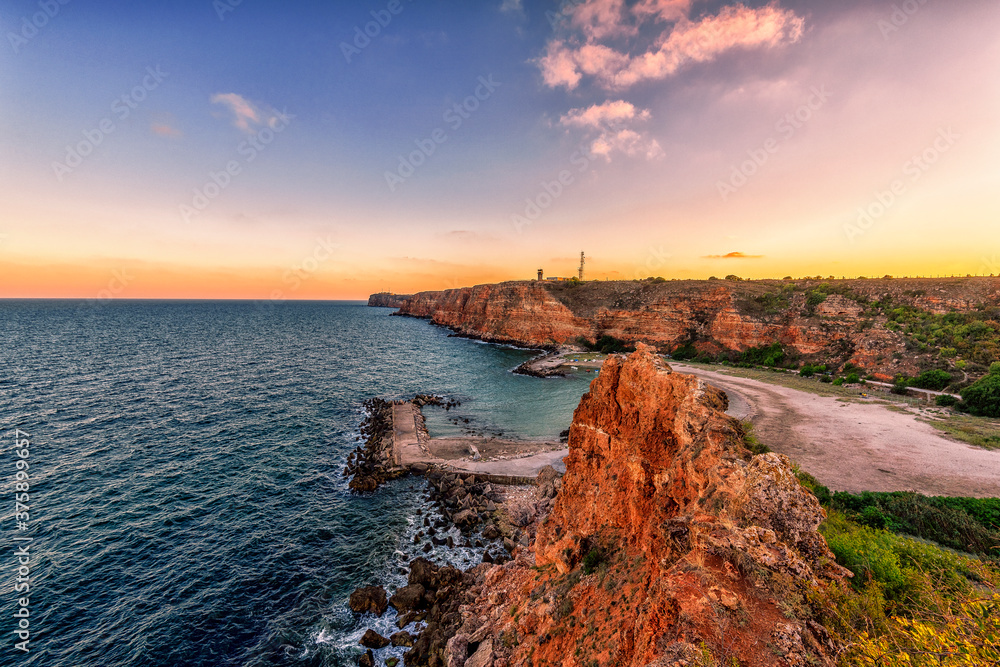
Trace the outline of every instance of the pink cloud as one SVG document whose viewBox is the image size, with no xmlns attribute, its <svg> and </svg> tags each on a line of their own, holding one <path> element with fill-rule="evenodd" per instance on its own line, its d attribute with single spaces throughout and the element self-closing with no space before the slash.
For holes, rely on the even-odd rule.
<svg viewBox="0 0 1000 667">
<path fill-rule="evenodd" d="M 159 136 L 169 137 L 174 138 L 182 136 L 184 134 L 178 129 L 173 127 L 169 124 L 165 123 L 153 123 L 150 128 L 153 133 Z"/>
<path fill-rule="evenodd" d="M 585 109 L 579 108 L 570 110 L 567 114 L 560 118 L 560 124 L 565 126 L 588 127 L 601 127 L 616 122 L 635 119 L 649 120 L 650 114 L 649 110 L 637 110 L 633 104 L 622 100 L 617 100 L 591 106 Z"/>
<path fill-rule="evenodd" d="M 759 259 L 765 257 L 762 255 L 750 255 L 740 252 L 731 252 L 724 255 L 709 255 L 702 257 L 705 259 Z"/>
<path fill-rule="evenodd" d="M 599 41 L 600 36 L 616 33 L 605 21 L 610 20 L 612 3 L 592 2 L 579 6 L 573 16 L 589 7 L 588 17 L 606 17 L 585 23 L 583 29 L 585 42 L 572 46 L 565 40 L 555 40 L 548 45 L 546 55 L 538 61 L 545 83 L 551 87 L 563 86 L 571 90 L 577 87 L 584 76 L 591 76 L 606 89 L 624 89 L 646 80 L 664 79 L 674 74 L 686 63 L 711 61 L 726 51 L 737 48 L 772 48 L 799 40 L 804 30 L 804 20 L 791 11 L 784 10 L 773 4 L 757 9 L 740 4 L 725 7 L 717 14 L 693 22 L 685 16 L 690 12 L 690 3 L 680 0 L 648 0 L 633 8 L 640 20 L 664 20 L 671 23 L 653 43 L 655 47 L 636 55 L 621 52 Z M 623 25 L 619 11 L 618 25 Z M 595 32 L 593 25 L 603 26 Z"/>
<path fill-rule="evenodd" d="M 649 120 L 651 115 L 648 110 L 638 109 L 632 104 L 623 100 L 616 100 L 594 105 L 589 107 L 572 109 L 559 120 L 560 125 L 570 128 L 582 128 L 590 133 L 590 150 L 592 154 L 609 160 L 612 154 L 618 152 L 631 157 L 637 156 L 652 159 L 662 156 L 663 152 L 657 141 L 642 134 L 632 127 L 635 123 Z"/>
<path fill-rule="evenodd" d="M 235 93 L 220 94 L 212 95 L 211 102 L 214 104 L 221 104 L 229 108 L 234 117 L 234 125 L 241 130 L 249 132 L 252 126 L 259 122 L 260 115 L 254 105 L 241 96 Z"/>
</svg>

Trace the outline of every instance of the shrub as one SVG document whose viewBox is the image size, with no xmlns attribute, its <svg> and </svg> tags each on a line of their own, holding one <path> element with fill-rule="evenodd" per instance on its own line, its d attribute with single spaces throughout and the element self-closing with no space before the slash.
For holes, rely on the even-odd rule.
<svg viewBox="0 0 1000 667">
<path fill-rule="evenodd" d="M 595 548 L 589 551 L 585 556 L 583 560 L 583 572 L 588 575 L 593 573 L 603 563 L 604 559 L 603 555 L 599 549 Z"/>
<path fill-rule="evenodd" d="M 594 344 L 586 343 L 586 347 L 591 350 L 605 354 L 628 352 L 634 351 L 635 347 L 631 344 L 609 335 L 603 335 Z"/>
<path fill-rule="evenodd" d="M 946 407 L 953 407 L 958 403 L 958 399 L 951 395 L 947 394 L 942 394 L 937 396 L 935 401 L 937 406 Z"/>
<path fill-rule="evenodd" d="M 974 415 L 995 418 L 1000 417 L 1000 365 L 994 363 L 990 369 L 990 373 L 960 392 L 964 403 L 970 413 Z"/>
<path fill-rule="evenodd" d="M 779 366 L 784 362 L 786 357 L 785 352 L 781 344 L 776 342 L 769 346 L 749 348 L 740 355 L 739 361 L 746 364 L 766 366 Z"/>
<path fill-rule="evenodd" d="M 834 386 L 842 386 L 845 382 L 844 378 L 837 378 L 832 381 L 832 382 Z"/>
<path fill-rule="evenodd" d="M 820 382 L 823 383 L 832 383 L 834 382 L 833 378 L 828 375 L 824 375 L 820 377 Z"/>
<path fill-rule="evenodd" d="M 948 373 L 942 370 L 929 370 L 922 373 L 912 381 L 913 386 L 924 389 L 941 391 L 952 382 L 952 376 Z"/>
<path fill-rule="evenodd" d="M 855 384 L 859 383 L 861 379 L 858 373 L 854 372 L 848 374 L 844 380 L 845 384 Z"/>
<path fill-rule="evenodd" d="M 698 353 L 693 344 L 690 342 L 680 346 L 672 351 L 671 357 L 676 360 L 681 361 L 693 359 L 697 357 Z"/>
</svg>

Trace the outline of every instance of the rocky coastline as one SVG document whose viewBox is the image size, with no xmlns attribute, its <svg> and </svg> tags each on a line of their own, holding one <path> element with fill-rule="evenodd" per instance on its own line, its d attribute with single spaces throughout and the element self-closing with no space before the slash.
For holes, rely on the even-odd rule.
<svg viewBox="0 0 1000 667">
<path fill-rule="evenodd" d="M 496 541 L 481 563 L 465 572 L 419 559 L 410 564 L 407 585 L 390 597 L 383 591 L 362 589 L 350 600 L 353 611 L 383 613 L 392 605 L 400 628 L 415 620 L 425 624 L 418 636 L 366 637 L 368 643 L 411 642 L 404 664 L 461 667 L 566 664 L 647 667 L 719 663 L 733 659 L 753 665 L 832 665 L 840 648 L 816 614 L 815 602 L 845 576 L 816 529 L 824 515 L 818 503 L 797 481 L 786 458 L 775 454 L 751 455 L 739 423 L 725 415 L 726 396 L 692 376 L 673 372 L 652 348 L 642 345 L 630 356 L 611 355 L 576 412 L 570 432 L 566 475 L 545 469 L 532 488 L 499 490 L 481 479 L 434 470 L 422 471 L 429 483 L 429 495 L 468 541 Z M 426 519 L 422 539 L 436 540 L 441 528 Z M 359 664 L 375 666 L 373 654 L 364 653 Z"/>
<path fill-rule="evenodd" d="M 716 280 L 702 281 L 594 281 L 577 284 L 548 284 L 536 281 L 516 281 L 418 293 L 402 301 L 396 315 L 427 319 L 460 335 L 487 341 L 549 351 L 583 341 L 593 343 L 605 335 L 628 343 L 645 342 L 666 353 L 686 344 L 705 354 L 737 353 L 777 342 L 804 360 L 853 365 L 870 371 L 876 379 L 891 381 L 897 374 L 916 375 L 922 367 L 933 361 L 933 351 L 916 349 L 897 327 L 889 326 L 887 308 L 907 307 L 931 313 L 969 313 L 981 308 L 1000 308 L 1000 278 L 906 279 L 763 281 Z"/>
</svg>

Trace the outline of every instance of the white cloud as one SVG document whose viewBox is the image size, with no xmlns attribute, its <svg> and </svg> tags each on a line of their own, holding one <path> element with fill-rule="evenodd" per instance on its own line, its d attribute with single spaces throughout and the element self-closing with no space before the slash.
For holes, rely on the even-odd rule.
<svg viewBox="0 0 1000 667">
<path fill-rule="evenodd" d="M 632 104 L 623 100 L 617 100 L 582 108 L 573 109 L 560 118 L 559 124 L 568 128 L 580 128 L 587 132 L 591 154 L 610 160 L 612 154 L 617 152 L 632 157 L 643 157 L 650 159 L 661 157 L 664 153 L 658 142 L 636 130 L 634 126 L 637 122 L 647 121 L 652 117 L 648 110 L 638 109 Z"/>
<path fill-rule="evenodd" d="M 622 90 L 643 81 L 664 79 L 674 74 L 687 63 L 711 61 L 726 51 L 738 48 L 771 48 L 798 41 L 804 31 L 804 20 L 791 11 L 782 9 L 773 4 L 757 9 L 740 4 L 723 7 L 717 14 L 692 21 L 688 16 L 691 8 L 689 0 L 645 0 L 632 8 L 630 18 L 624 11 L 620 0 L 590 0 L 573 10 L 571 23 L 583 36 L 554 38 L 547 45 L 545 54 L 537 62 L 547 86 L 575 89 L 586 75 L 605 88 Z M 602 38 L 635 34 L 636 27 L 646 21 L 665 21 L 669 23 L 644 51 L 635 54 L 621 51 L 611 45 L 602 42 Z"/>
<path fill-rule="evenodd" d="M 257 128 L 264 126 L 274 128 L 279 120 L 278 112 L 269 108 L 261 108 L 237 93 L 217 93 L 211 97 L 211 103 L 224 105 L 232 114 L 234 126 L 247 133 L 255 132 Z"/>
</svg>

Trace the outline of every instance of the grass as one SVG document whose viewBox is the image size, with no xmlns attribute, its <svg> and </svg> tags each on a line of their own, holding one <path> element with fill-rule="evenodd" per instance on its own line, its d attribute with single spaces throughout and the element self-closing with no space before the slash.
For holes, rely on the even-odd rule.
<svg viewBox="0 0 1000 667">
<path fill-rule="evenodd" d="M 936 429 L 959 441 L 986 449 L 1000 449 L 1000 423 L 988 418 L 976 417 L 943 410 L 933 418 L 923 417 L 918 419 L 929 424 Z"/>
</svg>

